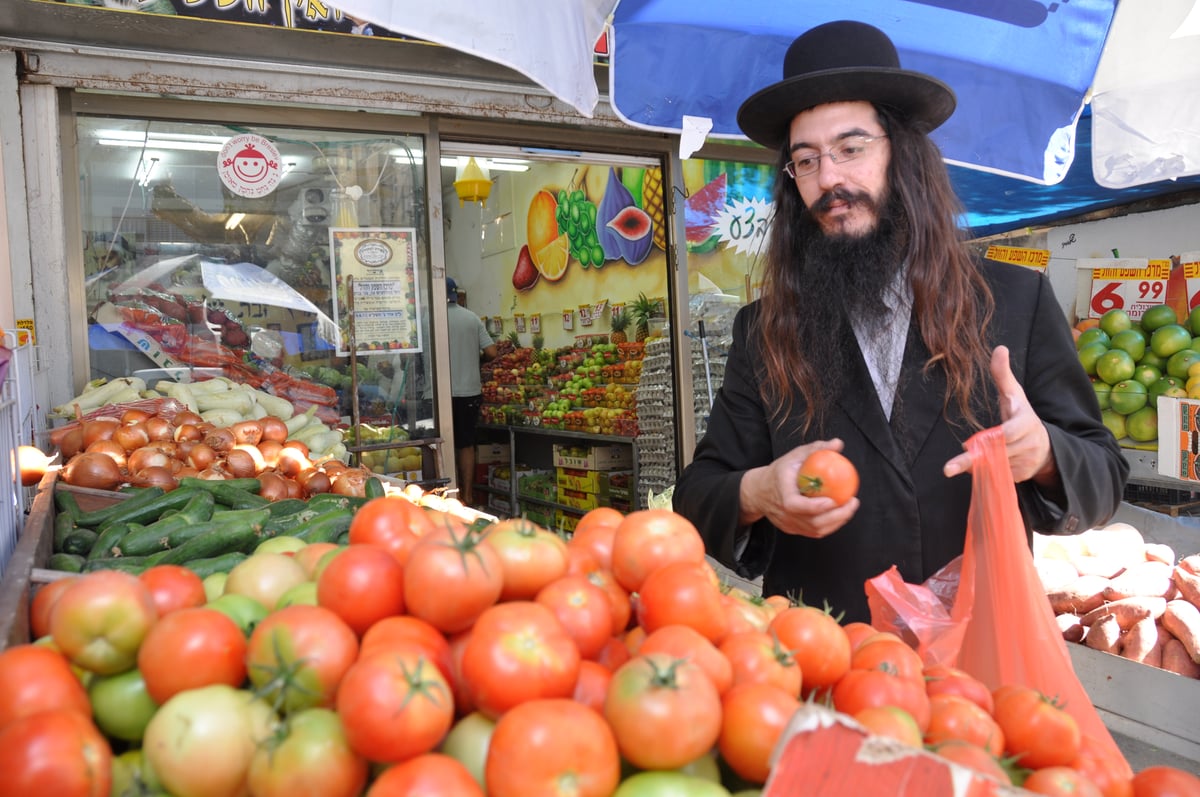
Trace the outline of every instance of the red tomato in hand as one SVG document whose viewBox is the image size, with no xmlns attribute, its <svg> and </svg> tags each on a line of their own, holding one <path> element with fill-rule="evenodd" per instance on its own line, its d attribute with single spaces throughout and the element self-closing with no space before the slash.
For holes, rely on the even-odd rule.
<svg viewBox="0 0 1200 797">
<path fill-rule="evenodd" d="M 699 563 L 704 562 L 705 551 L 703 539 L 693 524 L 681 515 L 665 509 L 649 509 L 634 512 L 626 516 L 614 532 L 612 555 L 612 571 L 617 583 L 630 592 L 637 592 L 648 575 L 655 570 L 669 563 L 681 561 Z"/>
<path fill-rule="evenodd" d="M 89 720 L 93 714 L 87 693 L 61 653 L 40 645 L 26 644 L 12 647 L 0 652 L 0 728 L 17 719 L 44 711 L 55 710 L 70 710 Z"/>
<path fill-rule="evenodd" d="M 74 579 L 55 604 L 51 620 L 51 633 L 56 646 L 73 664 L 103 675 L 112 675 L 132 668 L 136 662 L 138 649 L 148 631 L 158 618 L 153 599 L 147 587 L 134 575 L 116 570 L 100 570 Z"/>
<path fill-rule="evenodd" d="M 722 758 L 737 775 L 754 784 L 764 784 L 770 771 L 770 758 L 790 719 L 800 706 L 799 699 L 772 685 L 759 683 L 734 686 L 722 699 L 722 721 L 718 747 Z"/>
<path fill-rule="evenodd" d="M 716 744 L 721 732 L 721 699 L 716 687 L 697 663 L 663 654 L 649 654 L 632 658 L 615 671 L 606 697 L 604 714 L 612 728 L 623 757 L 641 769 L 675 769 L 697 759 Z"/>
<path fill-rule="evenodd" d="M 378 546 L 389 552 L 400 565 L 404 565 L 411 550 L 419 540 L 432 530 L 434 526 L 427 511 L 407 499 L 399 496 L 388 495 L 369 500 L 355 512 L 348 534 L 350 544 L 368 544 Z"/>
<path fill-rule="evenodd" d="M 448 518 L 422 538 L 409 554 L 404 573 L 404 600 L 408 613 L 426 621 L 447 635 L 469 629 L 483 611 L 497 602 L 504 585 L 503 565 L 499 554 L 478 535 Z"/>
<path fill-rule="evenodd" d="M 475 706 L 489 716 L 498 717 L 518 704 L 532 699 L 570 697 L 575 687 L 581 658 L 574 641 L 549 608 L 534 602 L 516 601 L 496 605 L 484 611 L 472 628 L 463 653 L 462 668 L 464 682 Z"/>
<path fill-rule="evenodd" d="M 185 690 L 218 684 L 239 687 L 246 678 L 246 639 L 241 629 L 230 617 L 217 610 L 202 607 L 175 610 L 161 619 L 151 628 L 139 650 L 137 662 L 144 679 L 147 693 L 160 706 L 174 695 Z"/>
<path fill-rule="evenodd" d="M 352 545 L 335 556 L 321 571 L 317 581 L 317 604 L 333 611 L 360 637 L 373 625 L 382 619 L 402 614 L 404 610 L 404 568 L 387 550 L 371 545 Z"/>
<path fill-rule="evenodd" d="M 1018 757 L 1017 764 L 1023 767 L 1034 769 L 1052 766 L 1067 766 L 1077 758 L 1081 745 L 1081 735 L 1076 719 L 1034 688 L 1012 685 L 999 687 L 994 694 L 995 703 L 994 718 L 1004 733 L 1006 752 Z"/>
<path fill-rule="evenodd" d="M 503 586 L 500 601 L 532 600 L 542 588 L 566 574 L 568 563 L 567 545 L 558 535 L 521 517 L 499 521 L 486 529 L 484 541 L 500 555 L 503 574 Z"/>
<path fill-rule="evenodd" d="M 855 466 L 841 453 L 828 449 L 821 449 L 810 454 L 801 465 L 797 478 L 797 485 L 801 493 L 808 497 L 829 497 L 839 506 L 843 505 L 856 495 L 859 485 L 859 477 Z"/>
<path fill-rule="evenodd" d="M 3 775 L 3 793 L 15 795 L 52 795 L 56 797 L 106 797 L 110 793 L 112 753 L 107 742 L 92 722 L 73 709 L 54 709 L 18 718 L 0 728 L 0 771 Z"/>
<path fill-rule="evenodd" d="M 178 609 L 202 606 L 207 600 L 202 578 L 193 571 L 180 565 L 160 564 L 151 567 L 139 574 L 138 578 L 149 590 L 160 618 Z"/>
<path fill-rule="evenodd" d="M 616 790 L 620 777 L 620 758 L 612 730 L 596 712 L 570 699 L 539 699 L 519 704 L 499 719 L 492 734 L 486 761 L 486 784 L 488 797 L 529 797 L 533 795 L 571 794 L 575 797 L 608 797 Z"/>
</svg>

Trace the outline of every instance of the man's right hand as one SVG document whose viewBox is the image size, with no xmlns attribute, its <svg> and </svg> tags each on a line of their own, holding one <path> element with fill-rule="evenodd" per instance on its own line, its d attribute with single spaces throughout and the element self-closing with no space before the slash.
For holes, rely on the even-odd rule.
<svg viewBox="0 0 1200 797">
<path fill-rule="evenodd" d="M 858 509 L 859 501 L 856 497 L 839 507 L 830 497 L 810 498 L 803 495 L 797 485 L 797 477 L 802 464 L 811 453 L 825 449 L 841 451 L 844 445 L 840 439 L 807 444 L 796 448 L 767 465 L 744 472 L 740 487 L 740 519 L 743 525 L 748 525 L 764 517 L 782 532 L 819 539 L 834 533 L 848 522 Z"/>
</svg>

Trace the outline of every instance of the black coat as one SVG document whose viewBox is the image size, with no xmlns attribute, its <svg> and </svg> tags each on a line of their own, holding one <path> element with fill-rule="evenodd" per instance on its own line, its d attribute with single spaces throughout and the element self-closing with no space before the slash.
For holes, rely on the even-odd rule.
<svg viewBox="0 0 1200 797">
<path fill-rule="evenodd" d="M 947 480 L 942 471 L 945 462 L 960 453 L 972 431 L 963 424 L 951 425 L 943 414 L 946 374 L 938 367 L 925 377 L 920 370 L 929 356 L 915 323 L 910 326 L 894 414 L 889 425 L 861 355 L 855 358 L 849 386 L 831 407 L 823 428 L 803 437 L 798 430 L 805 409 L 798 397 L 785 424 L 770 424 L 760 394 L 762 363 L 760 340 L 751 332 L 760 307 L 756 301 L 738 312 L 722 387 L 716 397 L 707 432 L 674 489 L 674 508 L 698 526 L 710 554 L 748 576 L 763 575 L 763 594 L 801 594 L 805 603 L 819 607 L 827 600 L 847 621 L 869 619 L 863 583 L 895 564 L 906 581 L 919 584 L 963 551 L 971 487 L 969 473 Z M 1011 368 L 1048 431 L 1066 499 L 1061 507 L 1029 481 L 1016 486 L 1027 530 L 1073 533 L 1107 522 L 1121 502 L 1128 466 L 1112 434 L 1104 427 L 1094 390 L 1078 361 L 1070 330 L 1045 276 L 1021 267 L 985 262 L 980 266 L 993 291 L 997 307 L 987 342 L 1009 347 Z M 739 484 L 744 471 L 765 465 L 803 443 L 837 437 L 845 442 L 844 452 L 860 472 L 860 509 L 846 526 L 821 540 L 781 533 L 764 518 L 752 526 L 745 550 L 747 528 L 739 528 Z M 1000 424 L 996 387 L 990 377 L 978 389 L 986 393 L 985 427 Z M 854 335 L 847 320 L 839 334 Z"/>
</svg>

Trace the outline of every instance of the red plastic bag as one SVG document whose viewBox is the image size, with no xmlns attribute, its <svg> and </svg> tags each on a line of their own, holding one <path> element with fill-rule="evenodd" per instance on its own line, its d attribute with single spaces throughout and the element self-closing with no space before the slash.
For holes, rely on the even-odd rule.
<svg viewBox="0 0 1200 797">
<path fill-rule="evenodd" d="M 1109 754 L 1125 761 L 1075 673 L 1070 655 L 1032 561 L 1000 427 L 973 434 L 965 446 L 973 458 L 973 487 L 964 552 L 923 585 L 905 584 L 894 567 L 865 583 L 874 627 L 897 633 L 916 645 L 925 662 L 954 665 L 979 679 L 991 689 L 1007 684 L 1028 685 L 1059 701 L 1076 720 L 1082 732 L 1096 739 Z"/>
</svg>

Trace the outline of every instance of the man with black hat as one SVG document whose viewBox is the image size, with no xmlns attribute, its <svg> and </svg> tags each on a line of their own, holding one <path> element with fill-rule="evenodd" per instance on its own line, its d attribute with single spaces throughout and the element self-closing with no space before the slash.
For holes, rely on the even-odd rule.
<svg viewBox="0 0 1200 797">
<path fill-rule="evenodd" d="M 764 594 L 801 595 L 810 606 L 828 602 L 848 620 L 870 620 L 863 583 L 895 564 L 907 582 L 922 582 L 963 551 L 971 486 L 971 459 L 962 445 L 977 430 L 1001 425 L 1026 528 L 1047 532 L 1078 532 L 1107 521 L 1119 506 L 1129 466 L 1103 423 L 1093 389 L 1076 356 L 1069 327 L 1045 277 L 1028 269 L 973 259 L 957 226 L 962 213 L 937 147 L 926 135 L 951 116 L 956 102 L 951 90 L 933 77 L 902 69 L 893 43 L 878 28 L 845 20 L 818 26 L 797 38 L 784 57 L 783 80 L 752 95 L 739 109 L 738 124 L 751 139 L 778 152 L 780 172 L 774 191 L 776 214 L 766 255 L 762 298 L 739 311 L 722 389 L 694 459 L 675 485 L 674 506 L 700 528 L 711 554 L 749 576 L 762 573 Z M 805 498 L 796 483 L 804 459 L 819 449 L 840 450 L 856 465 L 862 483 L 857 497 L 838 507 L 830 498 Z"/>
<path fill-rule="evenodd" d="M 474 500 L 473 491 L 476 433 L 482 401 L 480 363 L 494 359 L 498 354 L 498 348 L 482 321 L 475 313 L 458 303 L 459 298 L 456 280 L 447 277 L 447 321 L 449 345 L 452 411 L 456 456 L 456 473 L 460 500 L 470 507 Z"/>
</svg>

